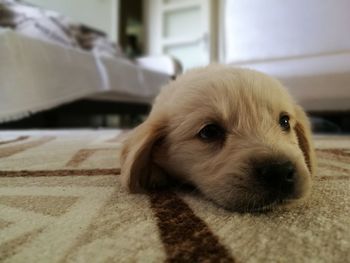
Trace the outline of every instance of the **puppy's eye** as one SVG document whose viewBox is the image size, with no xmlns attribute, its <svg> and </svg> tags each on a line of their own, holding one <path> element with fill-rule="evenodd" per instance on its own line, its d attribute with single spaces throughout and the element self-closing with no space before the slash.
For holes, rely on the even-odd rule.
<svg viewBox="0 0 350 263">
<path fill-rule="evenodd" d="M 281 115 L 279 122 L 280 125 L 283 131 L 289 131 L 290 129 L 290 119 L 288 115 Z"/>
<path fill-rule="evenodd" d="M 224 129 L 218 125 L 216 124 L 209 124 L 202 128 L 198 134 L 199 138 L 205 141 L 213 141 L 223 139 L 225 135 Z"/>
</svg>

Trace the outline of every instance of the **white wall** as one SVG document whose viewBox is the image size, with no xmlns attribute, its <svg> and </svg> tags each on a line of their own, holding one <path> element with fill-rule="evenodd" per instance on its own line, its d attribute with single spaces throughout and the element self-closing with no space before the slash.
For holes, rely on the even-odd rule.
<svg viewBox="0 0 350 263">
<path fill-rule="evenodd" d="M 119 0 L 26 0 L 26 2 L 30 3 L 49 9 L 57 11 L 87 25 L 94 27 L 103 31 L 109 35 L 113 39 L 111 40 L 117 41 L 118 35 L 118 30 Z"/>
<path fill-rule="evenodd" d="M 350 0 L 309 0 L 225 0 L 224 17 L 224 25 L 225 29 L 224 40 L 224 62 L 233 63 L 274 59 L 305 56 L 347 51 L 350 51 L 350 36 L 349 32 L 350 22 Z"/>
</svg>

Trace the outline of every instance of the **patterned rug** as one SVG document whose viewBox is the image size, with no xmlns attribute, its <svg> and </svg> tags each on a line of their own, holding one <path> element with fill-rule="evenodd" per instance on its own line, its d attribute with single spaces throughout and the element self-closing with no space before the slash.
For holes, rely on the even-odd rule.
<svg viewBox="0 0 350 263">
<path fill-rule="evenodd" d="M 319 159 L 319 170 L 309 202 L 289 211 L 276 211 L 263 214 L 241 214 L 225 211 L 195 193 L 181 191 L 143 195 L 130 195 L 120 187 L 118 155 L 124 132 L 114 130 L 82 131 L 0 132 L 0 262 L 207 262 L 350 262 L 350 137 L 316 137 L 317 152 Z"/>
</svg>

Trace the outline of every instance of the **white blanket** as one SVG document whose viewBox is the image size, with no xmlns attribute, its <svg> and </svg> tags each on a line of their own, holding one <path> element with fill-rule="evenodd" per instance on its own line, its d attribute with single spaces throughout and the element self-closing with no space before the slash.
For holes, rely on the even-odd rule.
<svg viewBox="0 0 350 263">
<path fill-rule="evenodd" d="M 159 92 L 162 86 L 169 80 L 169 76 L 140 67 L 123 58 L 102 58 L 91 53 L 46 42 L 18 34 L 11 30 L 0 30 L 0 122 L 21 118 L 31 113 L 50 108 L 82 98 L 92 97 L 107 98 L 119 101 L 135 101 L 151 103 L 154 98 Z"/>
</svg>

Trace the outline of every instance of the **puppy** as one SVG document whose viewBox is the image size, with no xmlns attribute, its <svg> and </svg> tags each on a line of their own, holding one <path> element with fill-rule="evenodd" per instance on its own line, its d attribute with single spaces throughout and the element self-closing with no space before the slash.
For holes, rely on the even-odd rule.
<svg viewBox="0 0 350 263">
<path fill-rule="evenodd" d="M 310 190 L 313 175 L 315 171 L 315 158 L 309 123 L 304 111 L 295 103 L 282 85 L 276 80 L 256 71 L 219 65 L 213 65 L 190 71 L 164 87 L 162 91 L 156 99 L 148 119 L 131 133 L 124 143 L 121 156 L 121 175 L 123 185 L 134 193 L 157 188 L 171 181 L 170 178 L 191 184 L 216 203 L 228 209 L 238 211 L 260 211 L 280 205 L 291 204 L 307 196 Z"/>
</svg>

